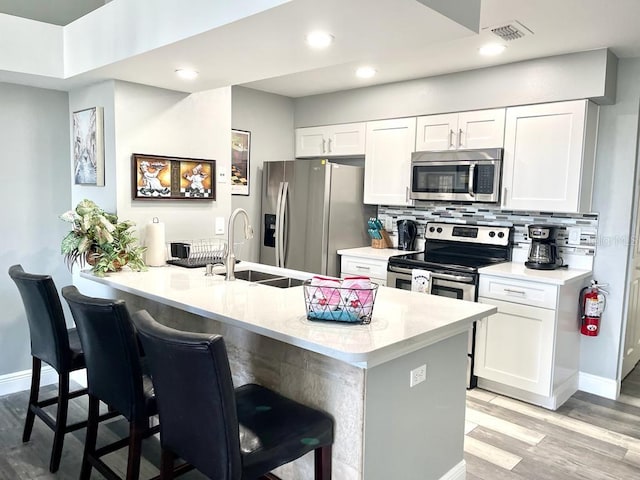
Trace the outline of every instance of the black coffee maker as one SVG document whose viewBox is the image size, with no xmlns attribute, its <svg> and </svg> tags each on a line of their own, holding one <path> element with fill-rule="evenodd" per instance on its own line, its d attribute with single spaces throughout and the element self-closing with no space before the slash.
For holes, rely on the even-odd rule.
<svg viewBox="0 0 640 480">
<path fill-rule="evenodd" d="M 415 245 L 417 234 L 417 224 L 415 221 L 407 219 L 397 220 L 398 240 L 398 250 L 415 250 Z"/>
<path fill-rule="evenodd" d="M 528 259 L 525 263 L 526 267 L 531 269 L 552 270 L 561 267 L 563 264 L 562 258 L 558 256 L 558 251 L 556 243 L 557 227 L 552 225 L 533 224 L 528 226 L 528 235 L 531 240 L 531 244 L 529 252 Z"/>
</svg>

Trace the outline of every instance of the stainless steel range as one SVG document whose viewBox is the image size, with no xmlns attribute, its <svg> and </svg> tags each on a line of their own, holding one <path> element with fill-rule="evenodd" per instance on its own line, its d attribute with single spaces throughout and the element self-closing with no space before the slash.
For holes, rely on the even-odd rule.
<svg viewBox="0 0 640 480">
<path fill-rule="evenodd" d="M 428 271 L 430 280 L 427 289 L 428 293 L 474 302 L 477 301 L 478 277 L 478 268 L 511 260 L 513 237 L 513 227 L 456 224 L 437 222 L 428 222 L 425 228 L 425 252 L 391 257 L 388 263 L 387 286 L 411 290 L 413 270 Z M 468 388 L 476 387 L 476 379 L 473 373 L 473 358 L 475 346 L 475 322 L 470 331 L 468 355 Z"/>
</svg>

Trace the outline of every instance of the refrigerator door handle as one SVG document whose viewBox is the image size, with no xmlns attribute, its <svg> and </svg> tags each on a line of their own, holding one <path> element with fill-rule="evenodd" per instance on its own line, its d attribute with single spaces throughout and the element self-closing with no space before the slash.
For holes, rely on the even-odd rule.
<svg viewBox="0 0 640 480">
<path fill-rule="evenodd" d="M 284 183 L 280 182 L 277 199 L 276 206 L 276 215 L 275 238 L 275 263 L 277 267 L 281 267 L 280 256 L 280 246 L 281 242 L 280 237 L 282 228 L 281 225 L 281 210 L 283 190 Z"/>
<path fill-rule="evenodd" d="M 286 236 L 287 238 L 285 229 L 288 228 L 287 223 L 287 214 L 288 192 L 289 182 L 284 182 L 282 193 L 281 211 L 280 218 L 281 218 L 280 223 L 281 228 L 280 229 L 280 260 L 281 264 L 279 266 L 286 269 L 285 263 L 287 251 Z"/>
</svg>

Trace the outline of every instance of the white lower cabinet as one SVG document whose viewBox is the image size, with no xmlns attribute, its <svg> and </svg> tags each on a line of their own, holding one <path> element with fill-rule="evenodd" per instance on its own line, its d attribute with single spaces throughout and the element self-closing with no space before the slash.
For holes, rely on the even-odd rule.
<svg viewBox="0 0 640 480">
<path fill-rule="evenodd" d="M 498 312 L 479 321 L 476 328 L 475 373 L 479 378 L 478 387 L 555 410 L 577 391 L 578 379 L 580 337 L 577 315 L 578 295 L 582 282 L 561 285 L 481 275 L 478 302 L 497 306 Z"/>
<path fill-rule="evenodd" d="M 341 278 L 354 275 L 359 276 L 366 276 L 370 277 L 372 281 L 382 286 L 386 286 L 387 266 L 387 260 L 377 259 L 371 259 L 346 255 L 342 254 L 341 257 Z"/>
</svg>

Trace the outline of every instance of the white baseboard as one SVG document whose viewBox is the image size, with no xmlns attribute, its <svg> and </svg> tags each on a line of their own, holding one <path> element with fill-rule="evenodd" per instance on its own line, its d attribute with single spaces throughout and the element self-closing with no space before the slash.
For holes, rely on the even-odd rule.
<svg viewBox="0 0 640 480">
<path fill-rule="evenodd" d="M 578 389 L 581 391 L 593 394 L 610 399 L 615 400 L 619 397 L 621 385 L 620 381 L 590 374 L 583 372 L 579 372 L 579 382 Z"/>
<path fill-rule="evenodd" d="M 439 480 L 466 480 L 466 463 L 464 459 L 456 465 L 451 469 L 443 476 Z"/>
<path fill-rule="evenodd" d="M 31 381 L 31 369 L 15 372 L 0 376 L 0 396 L 2 396 L 30 389 Z M 41 372 L 41 378 L 40 385 L 42 386 L 57 383 L 58 379 L 58 374 L 53 368 L 47 365 L 43 365 Z M 75 382 L 84 387 L 87 385 L 85 370 L 79 370 L 71 373 L 70 380 Z"/>
</svg>

